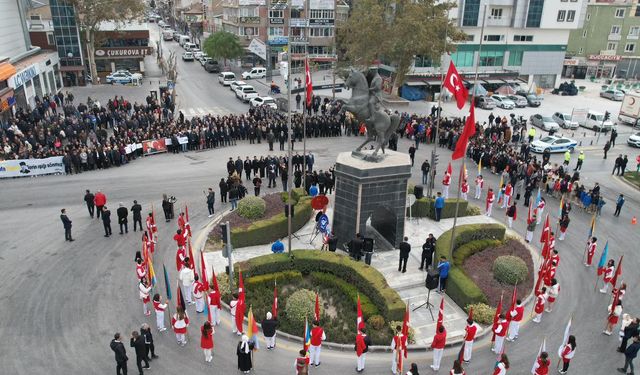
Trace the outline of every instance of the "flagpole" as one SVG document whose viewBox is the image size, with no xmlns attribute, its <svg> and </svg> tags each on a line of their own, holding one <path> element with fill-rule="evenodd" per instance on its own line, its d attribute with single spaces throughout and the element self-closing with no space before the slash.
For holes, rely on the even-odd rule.
<svg viewBox="0 0 640 375">
<path fill-rule="evenodd" d="M 291 41 L 291 26 L 290 23 L 288 28 L 287 55 L 288 64 L 287 79 L 287 114 L 288 112 L 287 121 L 288 146 L 287 175 L 287 189 L 288 195 L 287 199 L 288 213 L 287 217 L 288 239 L 287 238 L 288 246 L 288 253 L 290 257 L 292 254 L 291 250 L 292 242 L 292 213 L 293 207 L 291 203 L 292 197 L 291 189 L 292 175 L 292 163 L 291 156 L 292 152 L 291 107 L 291 94 L 292 64 Z M 291 19 L 291 5 L 289 5 L 289 19 Z M 285 187 L 283 183 L 283 188 Z"/>
<path fill-rule="evenodd" d="M 438 141 L 439 143 L 439 130 L 441 118 L 441 108 L 443 92 L 444 84 L 444 65 L 441 68 L 441 79 L 440 94 L 438 98 L 436 114 L 437 114 L 436 126 L 434 138 L 435 140 L 434 144 L 434 148 L 432 151 L 432 156 L 431 161 L 433 164 L 429 173 L 431 177 L 427 182 L 427 196 L 430 197 L 432 196 L 433 189 L 436 171 L 435 166 L 435 157 L 437 146 Z M 446 53 L 447 46 L 448 32 L 448 21 L 445 28 L 444 48 L 443 53 Z M 425 137 L 426 135 L 426 129 L 425 131 Z"/>
<path fill-rule="evenodd" d="M 481 55 L 483 38 L 484 36 L 485 23 L 486 17 L 487 6 L 485 3 L 484 8 L 481 29 L 480 39 L 478 53 L 478 57 L 476 61 L 475 72 L 474 84 L 472 88 L 471 102 L 470 103 L 473 109 L 474 104 L 476 89 L 478 82 L 479 66 Z M 461 190 L 462 176 L 460 175 L 458 182 L 457 200 L 455 206 L 454 220 L 452 230 L 450 246 L 449 253 L 449 259 L 453 259 L 453 251 L 455 247 L 456 238 L 455 235 L 458 215 L 459 213 L 459 207 Z M 463 167 L 466 163 L 468 142 L 466 143 L 463 159 Z"/>
</svg>

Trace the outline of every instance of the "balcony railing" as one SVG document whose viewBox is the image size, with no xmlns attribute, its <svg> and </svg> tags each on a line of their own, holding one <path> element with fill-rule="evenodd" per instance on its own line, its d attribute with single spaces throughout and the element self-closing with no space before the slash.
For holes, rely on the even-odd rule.
<svg viewBox="0 0 640 375">
<path fill-rule="evenodd" d="M 240 23 L 249 24 L 260 24 L 260 17 L 239 17 L 239 21 Z"/>
<path fill-rule="evenodd" d="M 618 34 L 612 34 L 614 33 L 610 34 L 609 33 L 608 40 L 618 41 L 621 40 L 621 36 L 618 32 Z"/>
</svg>

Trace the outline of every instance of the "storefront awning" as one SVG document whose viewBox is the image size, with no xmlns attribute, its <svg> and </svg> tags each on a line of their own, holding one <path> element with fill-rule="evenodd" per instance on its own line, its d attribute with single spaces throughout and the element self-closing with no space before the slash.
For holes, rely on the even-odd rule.
<svg viewBox="0 0 640 375">
<path fill-rule="evenodd" d="M 17 72 L 15 67 L 9 63 L 5 63 L 0 65 L 0 81 L 5 81 L 7 80 Z"/>
<path fill-rule="evenodd" d="M 483 79 L 484 82 L 488 84 L 502 84 L 503 82 L 502 80 L 498 79 Z"/>
<path fill-rule="evenodd" d="M 424 81 L 409 81 L 405 83 L 405 85 L 410 86 L 429 86 L 429 83 Z"/>
</svg>

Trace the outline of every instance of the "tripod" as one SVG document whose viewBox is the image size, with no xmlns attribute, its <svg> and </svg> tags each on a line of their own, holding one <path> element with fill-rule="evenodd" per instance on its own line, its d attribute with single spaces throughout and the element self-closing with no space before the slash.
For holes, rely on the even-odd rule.
<svg viewBox="0 0 640 375">
<path fill-rule="evenodd" d="M 426 306 L 427 310 L 428 310 L 433 321 L 435 320 L 433 314 L 432 309 L 434 306 L 434 305 L 430 303 L 430 295 L 431 289 L 428 289 L 428 291 L 427 300 L 422 304 L 414 308 L 412 311 L 415 311 L 419 309 L 424 306 Z"/>
</svg>

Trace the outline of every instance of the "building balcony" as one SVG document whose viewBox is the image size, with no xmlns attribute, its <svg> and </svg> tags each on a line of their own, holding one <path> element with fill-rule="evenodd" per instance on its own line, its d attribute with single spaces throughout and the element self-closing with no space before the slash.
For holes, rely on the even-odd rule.
<svg viewBox="0 0 640 375">
<path fill-rule="evenodd" d="M 307 55 L 308 59 L 316 61 L 337 61 L 337 55 L 335 54 L 309 54 Z"/>
<path fill-rule="evenodd" d="M 617 50 L 600 50 L 599 53 L 601 55 L 615 55 L 617 54 Z"/>
<path fill-rule="evenodd" d="M 495 6 L 512 7 L 513 5 L 513 1 L 511 0 L 488 0 L 487 4 L 490 6 Z"/>
<path fill-rule="evenodd" d="M 290 41 L 291 44 L 307 44 L 309 41 L 308 37 L 304 36 L 291 36 Z"/>
<path fill-rule="evenodd" d="M 261 18 L 259 17 L 239 17 L 239 23 L 244 24 L 260 24 Z"/>
<path fill-rule="evenodd" d="M 619 34 L 609 34 L 608 36 L 608 40 L 613 41 L 620 41 L 621 39 L 621 35 Z"/>
<path fill-rule="evenodd" d="M 291 18 L 289 21 L 289 25 L 292 27 L 307 27 L 307 19 L 295 18 Z"/>
<path fill-rule="evenodd" d="M 511 25 L 511 21 L 509 17 L 497 17 L 489 16 L 487 17 L 486 26 L 488 26 L 509 27 Z"/>
<path fill-rule="evenodd" d="M 310 45 L 319 46 L 331 46 L 335 44 L 335 38 L 333 37 L 309 37 L 309 43 Z"/>
<path fill-rule="evenodd" d="M 627 35 L 627 40 L 637 40 L 639 39 L 639 35 Z"/>
</svg>

